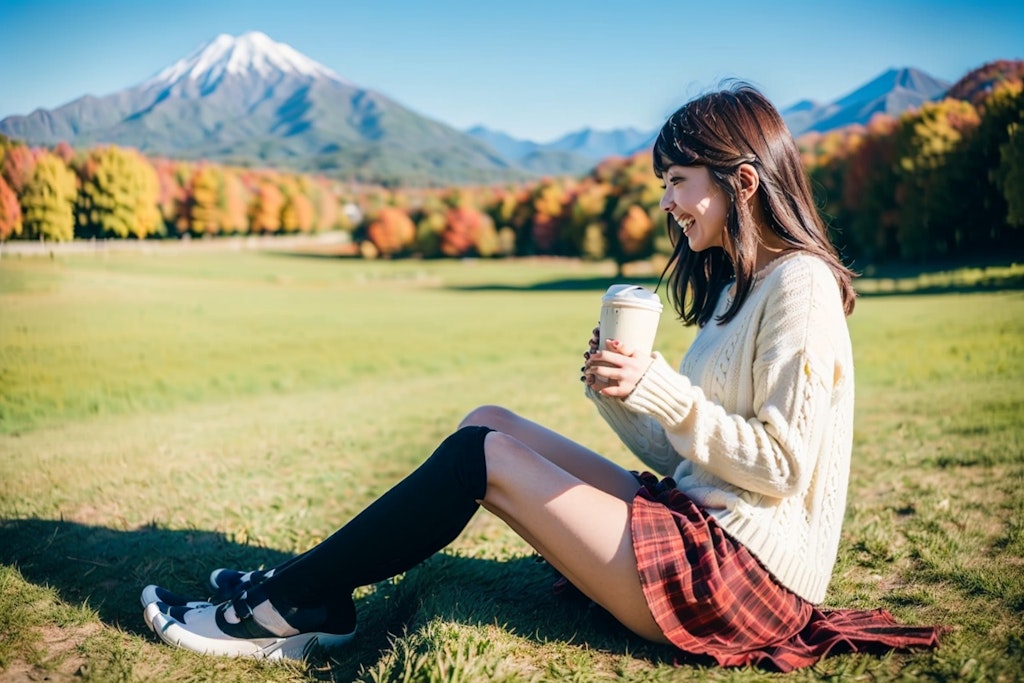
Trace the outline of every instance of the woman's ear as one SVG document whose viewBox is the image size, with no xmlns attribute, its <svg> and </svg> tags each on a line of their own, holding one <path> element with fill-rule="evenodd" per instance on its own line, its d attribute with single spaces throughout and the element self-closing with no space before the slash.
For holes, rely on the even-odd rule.
<svg viewBox="0 0 1024 683">
<path fill-rule="evenodd" d="M 759 174 L 753 165 L 744 163 L 739 166 L 738 171 L 740 182 L 739 198 L 745 202 L 750 200 L 756 193 L 759 186 Z"/>
</svg>

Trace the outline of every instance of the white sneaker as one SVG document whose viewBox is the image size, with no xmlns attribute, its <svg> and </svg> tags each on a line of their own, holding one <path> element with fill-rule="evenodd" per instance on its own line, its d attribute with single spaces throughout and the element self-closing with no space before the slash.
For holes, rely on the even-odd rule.
<svg viewBox="0 0 1024 683">
<path fill-rule="evenodd" d="M 166 612 L 166 608 L 177 607 L 194 608 L 212 605 L 210 601 L 193 600 L 175 593 L 162 587 L 154 585 L 147 585 L 142 591 L 140 597 L 140 601 L 143 607 L 147 607 L 151 604 L 157 604 L 161 605 L 161 610 Z"/>
<path fill-rule="evenodd" d="M 160 610 L 156 602 L 145 607 L 144 618 L 147 624 L 159 638 L 168 644 L 201 653 L 222 656 L 268 659 L 284 659 L 305 660 L 316 648 L 333 648 L 349 642 L 354 636 L 355 628 L 350 632 L 341 634 L 313 631 L 282 636 L 267 630 L 254 619 L 250 610 L 240 619 L 234 606 L 244 600 L 244 594 L 238 599 L 215 605 L 209 605 L 186 610 L 176 618 Z M 268 602 L 263 602 L 269 609 L 274 610 Z M 278 614 L 276 619 L 285 622 Z"/>
<path fill-rule="evenodd" d="M 258 585 L 275 574 L 275 567 L 268 570 L 253 570 L 249 571 L 223 568 L 212 570 L 208 580 L 213 593 L 211 599 L 218 602 L 232 599 L 254 585 Z"/>
</svg>

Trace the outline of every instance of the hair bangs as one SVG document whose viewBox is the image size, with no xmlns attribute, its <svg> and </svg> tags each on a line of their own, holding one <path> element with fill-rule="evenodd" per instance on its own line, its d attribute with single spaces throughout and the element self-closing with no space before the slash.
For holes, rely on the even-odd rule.
<svg viewBox="0 0 1024 683">
<path fill-rule="evenodd" d="M 699 156 L 688 146 L 684 144 L 679 128 L 675 123 L 675 116 L 663 127 L 654 144 L 652 164 L 655 175 L 662 178 L 669 167 L 674 165 L 685 166 L 699 165 Z"/>
</svg>

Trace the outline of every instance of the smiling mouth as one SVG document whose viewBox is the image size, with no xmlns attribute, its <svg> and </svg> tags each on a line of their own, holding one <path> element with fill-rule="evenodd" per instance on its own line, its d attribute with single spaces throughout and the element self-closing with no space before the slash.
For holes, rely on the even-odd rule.
<svg viewBox="0 0 1024 683">
<path fill-rule="evenodd" d="M 689 217 L 685 218 L 676 217 L 675 219 L 677 223 L 680 227 L 685 236 L 695 223 L 694 219 Z"/>
</svg>

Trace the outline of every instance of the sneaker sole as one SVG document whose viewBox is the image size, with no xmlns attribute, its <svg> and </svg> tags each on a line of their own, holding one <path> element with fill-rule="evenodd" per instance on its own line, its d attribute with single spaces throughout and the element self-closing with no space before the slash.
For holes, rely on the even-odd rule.
<svg viewBox="0 0 1024 683">
<path fill-rule="evenodd" d="M 151 603 L 144 611 L 144 621 L 159 639 L 170 645 L 209 655 L 275 660 L 306 660 L 315 650 L 336 648 L 347 643 L 355 636 L 355 631 L 348 634 L 335 634 L 316 632 L 304 633 L 293 636 L 256 639 L 249 640 L 212 638 L 195 634 L 187 630 L 177 621 L 161 612 L 156 603 Z"/>
</svg>

